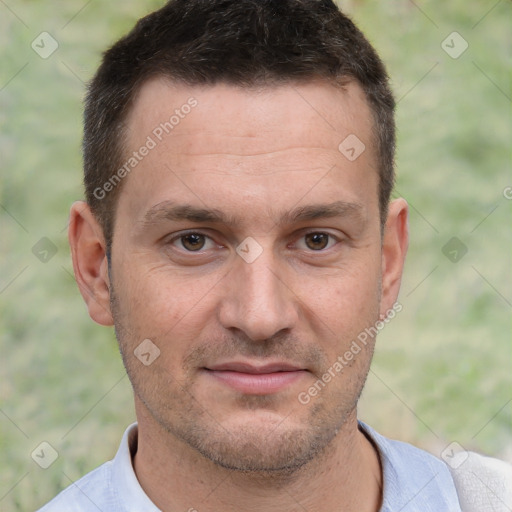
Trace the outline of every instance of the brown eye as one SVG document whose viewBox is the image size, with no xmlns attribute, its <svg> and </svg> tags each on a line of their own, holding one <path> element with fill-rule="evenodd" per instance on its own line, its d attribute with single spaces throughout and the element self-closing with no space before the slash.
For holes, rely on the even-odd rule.
<svg viewBox="0 0 512 512">
<path fill-rule="evenodd" d="M 326 248 L 329 242 L 329 235 L 325 233 L 312 233 L 305 235 L 306 244 L 309 249 L 316 250 L 322 250 Z"/>
<path fill-rule="evenodd" d="M 201 234 L 197 233 L 190 233 L 180 237 L 181 243 L 183 247 L 189 251 L 198 251 L 202 249 L 205 245 L 205 236 Z"/>
</svg>

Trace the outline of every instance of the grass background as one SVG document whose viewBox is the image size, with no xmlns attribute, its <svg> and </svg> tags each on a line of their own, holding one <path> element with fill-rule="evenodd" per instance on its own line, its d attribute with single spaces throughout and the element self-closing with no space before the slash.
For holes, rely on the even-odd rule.
<svg viewBox="0 0 512 512">
<path fill-rule="evenodd" d="M 404 310 L 381 332 L 372 372 L 362 399 L 360 417 L 386 435 L 408 441 L 438 454 L 451 442 L 512 461 L 512 392 L 510 328 L 511 295 L 511 203 L 502 193 L 512 182 L 510 170 L 511 108 L 510 67 L 511 62 L 510 1 L 375 0 L 342 2 L 376 47 L 388 66 L 398 102 L 399 145 L 397 194 L 406 198 L 411 206 L 411 243 L 400 299 Z M 81 106 L 85 83 L 93 74 L 103 50 L 129 29 L 137 18 L 162 4 L 155 0 L 124 1 L 4 0 L 0 2 L 0 230 L 0 352 L 0 509 L 5 512 L 34 510 L 80 476 L 113 456 L 125 426 L 134 419 L 130 386 L 119 357 L 113 331 L 96 326 L 89 319 L 73 278 L 65 231 L 70 203 L 82 197 L 80 148 Z M 60 455 L 49 469 L 38 468 L 29 455 L 43 441 L 49 442 Z M 31 48 L 32 41 L 45 30 L 59 42 L 59 48 L 49 59 L 41 59 Z M 440 45 L 455 30 L 470 44 L 458 59 L 451 58 Z M 441 250 L 452 237 L 457 237 L 468 250 L 461 260 L 453 264 Z M 44 236 L 55 245 L 57 252 L 46 264 L 36 258 L 31 249 Z"/>
</svg>

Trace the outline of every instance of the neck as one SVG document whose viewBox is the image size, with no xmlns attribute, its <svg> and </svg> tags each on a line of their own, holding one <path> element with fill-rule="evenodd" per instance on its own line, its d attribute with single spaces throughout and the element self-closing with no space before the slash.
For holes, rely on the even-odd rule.
<svg viewBox="0 0 512 512">
<path fill-rule="evenodd" d="M 137 453 L 134 458 L 134 466 L 137 477 L 143 489 L 156 506 L 164 512 L 179 510 L 206 512 L 223 511 L 255 510 L 263 512 L 281 512 L 296 511 L 298 505 L 307 510 L 322 510 L 326 512 L 377 512 L 380 508 L 382 480 L 379 458 L 373 446 L 363 433 L 359 432 L 355 410 L 334 439 L 321 454 L 301 468 L 289 474 L 243 472 L 225 469 L 205 458 L 194 449 L 167 432 L 145 411 L 138 410 L 139 429 Z"/>
</svg>

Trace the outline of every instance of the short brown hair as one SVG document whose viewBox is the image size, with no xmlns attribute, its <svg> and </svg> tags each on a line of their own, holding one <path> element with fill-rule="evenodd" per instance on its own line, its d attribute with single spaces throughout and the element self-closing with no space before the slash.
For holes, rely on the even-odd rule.
<svg viewBox="0 0 512 512">
<path fill-rule="evenodd" d="M 339 10 L 332 0 L 172 0 L 159 10 L 141 19 L 130 32 L 105 53 L 99 69 L 89 85 L 85 103 L 83 148 L 84 160 L 84 181 L 87 201 L 103 229 L 107 245 L 111 246 L 117 199 L 121 185 L 110 187 L 107 195 L 104 186 L 123 164 L 125 136 L 124 124 L 135 97 L 143 84 L 151 78 L 161 76 L 189 85 L 228 83 L 244 87 L 273 85 L 322 79 L 339 84 L 355 79 L 363 89 L 374 117 L 374 132 L 379 161 L 379 202 L 381 220 L 384 224 L 394 180 L 395 125 L 394 118 L 395 101 L 390 90 L 386 70 L 375 50 L 351 20 Z"/>
</svg>

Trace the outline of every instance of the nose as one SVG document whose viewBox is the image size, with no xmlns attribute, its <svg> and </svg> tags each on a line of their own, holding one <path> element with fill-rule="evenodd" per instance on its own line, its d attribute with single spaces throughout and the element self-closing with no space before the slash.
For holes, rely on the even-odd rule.
<svg viewBox="0 0 512 512">
<path fill-rule="evenodd" d="M 255 261 L 249 263 L 237 256 L 232 269 L 224 283 L 224 292 L 219 309 L 219 320 L 225 329 L 243 331 L 248 338 L 254 341 L 264 341 L 283 331 L 291 330 L 296 324 L 298 319 L 298 303 L 297 298 L 290 283 L 286 283 L 283 271 L 276 262 L 271 249 L 265 249 Z"/>
</svg>

